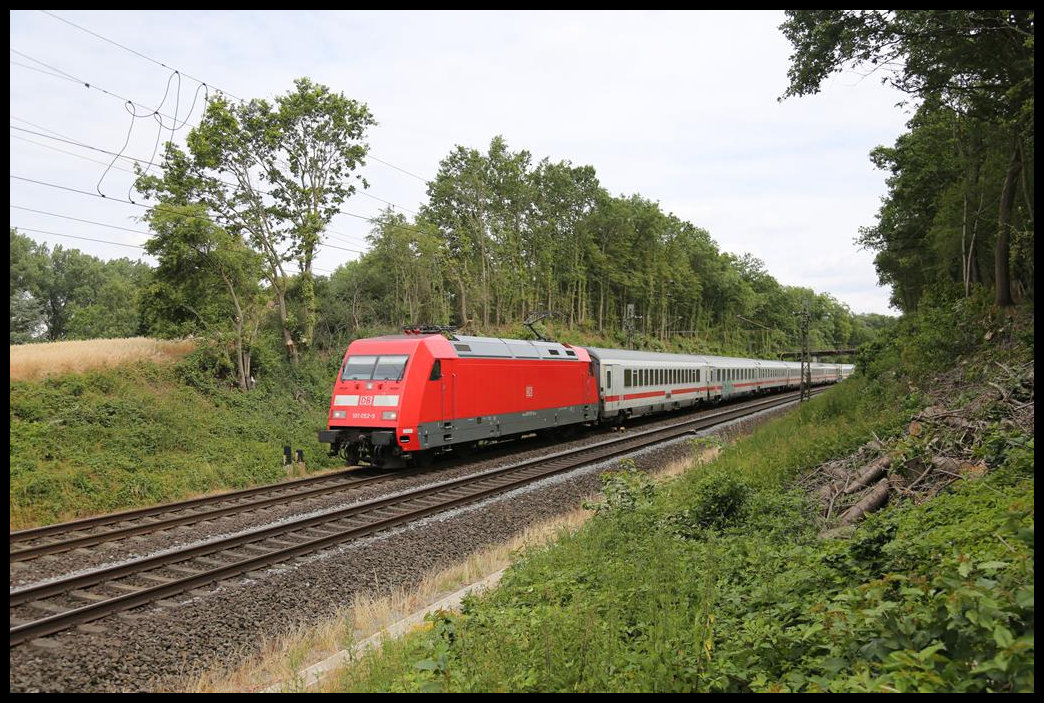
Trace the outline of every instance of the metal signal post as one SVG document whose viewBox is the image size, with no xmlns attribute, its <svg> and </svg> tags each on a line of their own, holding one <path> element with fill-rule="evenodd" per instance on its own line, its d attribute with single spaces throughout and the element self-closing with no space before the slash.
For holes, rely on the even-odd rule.
<svg viewBox="0 0 1044 703">
<path fill-rule="evenodd" d="M 811 313 L 809 308 L 806 304 L 805 310 L 793 313 L 799 316 L 800 320 L 801 350 L 801 370 L 800 393 L 800 401 L 805 401 L 811 399 L 811 356 L 809 344 L 809 329 Z"/>
</svg>

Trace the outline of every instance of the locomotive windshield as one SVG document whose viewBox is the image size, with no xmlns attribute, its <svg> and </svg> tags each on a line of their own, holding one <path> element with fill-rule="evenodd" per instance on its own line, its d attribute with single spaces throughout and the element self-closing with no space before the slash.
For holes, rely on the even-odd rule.
<svg viewBox="0 0 1044 703">
<path fill-rule="evenodd" d="M 407 355 L 396 355 L 392 356 L 379 356 L 373 375 L 373 380 L 401 380 L 404 374 L 405 366 L 408 359 Z"/>
<path fill-rule="evenodd" d="M 367 355 L 365 356 L 349 356 L 345 364 L 341 377 L 341 381 L 360 380 L 401 380 L 404 374 L 405 366 L 408 359 L 408 355 L 387 355 L 377 356 Z"/>
</svg>

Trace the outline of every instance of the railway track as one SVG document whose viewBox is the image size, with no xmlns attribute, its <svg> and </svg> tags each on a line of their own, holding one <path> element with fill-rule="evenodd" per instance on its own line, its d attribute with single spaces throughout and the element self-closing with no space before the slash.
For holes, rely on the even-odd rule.
<svg viewBox="0 0 1044 703">
<path fill-rule="evenodd" d="M 103 515 L 10 533 L 10 562 L 18 562 L 140 535 L 153 533 L 242 513 L 335 493 L 394 478 L 416 475 L 418 471 L 390 473 L 385 470 L 361 468 L 299 479 L 140 509 Z"/>
<path fill-rule="evenodd" d="M 795 401 L 800 395 L 793 393 L 731 405 L 690 418 L 668 427 L 631 432 L 626 435 L 458 479 L 451 480 L 335 510 L 242 533 L 185 549 L 138 559 L 109 567 L 10 591 L 11 646 L 138 607 L 212 584 L 399 526 L 448 509 L 501 493 L 578 467 L 602 461 Z"/>
</svg>

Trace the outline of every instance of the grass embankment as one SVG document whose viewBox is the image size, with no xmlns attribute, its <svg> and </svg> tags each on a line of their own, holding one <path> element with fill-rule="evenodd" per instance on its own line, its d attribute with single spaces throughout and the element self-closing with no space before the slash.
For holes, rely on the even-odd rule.
<svg viewBox="0 0 1044 703">
<path fill-rule="evenodd" d="M 317 430 L 324 425 L 333 370 L 318 362 L 303 363 L 297 370 L 270 370 L 248 394 L 204 380 L 190 358 L 174 364 L 139 360 L 108 368 L 28 380 L 10 380 L 10 529 L 17 529 L 168 501 L 212 491 L 273 482 L 287 475 L 282 467 L 283 445 L 302 449 L 310 470 L 338 465 L 317 441 Z M 29 352 L 45 345 L 30 345 Z"/>
<path fill-rule="evenodd" d="M 903 460 L 925 455 L 943 436 L 907 435 L 907 423 L 928 402 L 922 394 L 857 378 L 725 449 L 717 461 L 657 490 L 641 474 L 624 472 L 606 480 L 607 502 L 585 528 L 549 548 L 527 551 L 491 594 L 467 600 L 462 613 L 443 613 L 429 620 L 429 628 L 393 642 L 344 671 L 331 689 L 353 691 L 938 691 L 1033 690 L 1033 440 L 1009 426 L 982 434 L 971 449 L 990 465 L 986 476 L 959 480 L 924 502 L 900 501 L 857 526 L 846 539 L 822 539 L 822 506 L 793 480 L 829 458 L 848 454 L 875 435 L 900 444 Z"/>
</svg>

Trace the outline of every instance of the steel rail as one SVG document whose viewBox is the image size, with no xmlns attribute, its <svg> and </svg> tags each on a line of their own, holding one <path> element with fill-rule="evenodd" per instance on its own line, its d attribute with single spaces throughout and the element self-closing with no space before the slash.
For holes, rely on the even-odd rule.
<svg viewBox="0 0 1044 703">
<path fill-rule="evenodd" d="M 216 519 L 228 515 L 247 512 L 279 504 L 346 490 L 371 483 L 406 476 L 405 472 L 393 474 L 385 472 L 379 475 L 348 479 L 335 485 L 318 487 L 298 492 L 292 492 L 196 513 L 191 513 L 146 523 L 142 523 L 53 542 L 48 542 L 10 551 L 10 562 L 25 561 L 49 554 L 53 554 L 133 536 L 166 530 L 174 527 Z M 286 484 L 273 484 L 270 488 L 274 491 Z"/>
<path fill-rule="evenodd" d="M 77 531 L 123 521 L 215 503 L 246 497 L 269 491 L 327 480 L 352 472 L 347 470 L 320 475 L 293 479 L 275 484 L 269 484 L 191 499 L 142 508 L 101 515 L 10 532 L 10 543 L 19 542 L 47 536 L 57 533 Z"/>
</svg>

